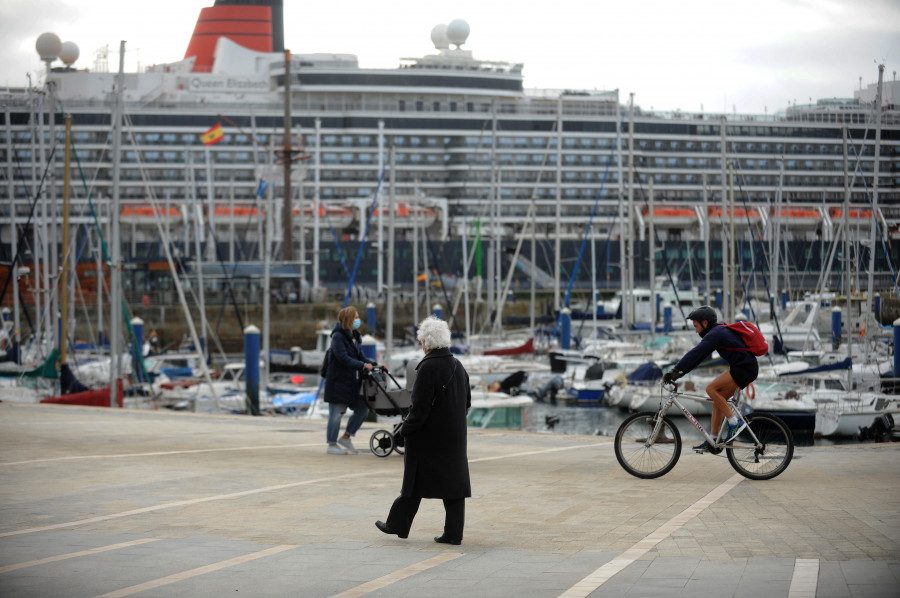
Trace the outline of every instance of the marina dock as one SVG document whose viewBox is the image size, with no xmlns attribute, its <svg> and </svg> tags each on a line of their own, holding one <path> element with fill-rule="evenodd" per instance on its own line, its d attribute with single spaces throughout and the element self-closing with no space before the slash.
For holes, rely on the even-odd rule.
<svg viewBox="0 0 900 598">
<path fill-rule="evenodd" d="M 897 443 L 799 447 L 787 472 L 771 481 L 755 482 L 736 475 L 725 458 L 686 452 L 673 471 L 658 480 L 640 480 L 625 473 L 615 461 L 611 438 L 471 429 L 468 449 L 474 497 L 467 501 L 465 537 L 461 546 L 436 545 L 431 538 L 442 533 L 443 509 L 439 500 L 424 500 L 408 540 L 385 535 L 375 528 L 399 491 L 403 462 L 397 455 L 379 459 L 364 449 L 378 424 L 367 422 L 354 440 L 360 455 L 325 455 L 324 421 L 1 403 L 0 408 L 0 592 L 7 598 L 22 596 L 429 596 L 566 597 L 585 596 L 900 596 L 900 447 Z"/>
</svg>

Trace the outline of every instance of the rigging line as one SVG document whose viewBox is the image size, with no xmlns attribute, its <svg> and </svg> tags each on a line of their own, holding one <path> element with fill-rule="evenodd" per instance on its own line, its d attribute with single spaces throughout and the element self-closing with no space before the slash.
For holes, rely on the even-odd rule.
<svg viewBox="0 0 900 598">
<path fill-rule="evenodd" d="M 146 187 L 153 212 L 157 221 L 157 230 L 158 234 L 162 235 L 157 206 L 157 200 L 149 183 L 149 177 L 140 158 L 140 152 L 135 152 L 136 162 L 141 173 L 142 180 Z M 213 330 L 208 320 L 206 322 L 207 330 L 202 331 L 204 335 L 209 334 L 223 358 L 227 357 L 226 356 L 216 330 Z M 128 134 L 133 145 L 137 146 L 134 130 L 133 122 L 129 114 L 125 114 L 124 117 L 126 121 Z M 132 344 L 136 347 L 136 338 L 130 324 L 130 314 L 128 320 L 128 330 L 132 337 Z M 190 290 L 192 297 L 198 306 L 200 302 L 191 286 Z M 239 310 L 235 303 L 235 309 L 238 314 L 238 318 L 240 322 Z M 123 296 L 123 309 L 128 310 L 124 300 Z M 141 359 L 141 367 L 143 368 L 143 359 Z"/>
<path fill-rule="evenodd" d="M 878 215 L 875 210 L 874 203 L 867 184 L 866 179 L 861 170 L 861 157 L 858 153 L 854 145 L 850 144 L 857 158 L 857 168 L 863 182 L 865 195 L 873 212 L 873 218 L 875 218 L 875 226 L 884 252 L 886 256 L 890 255 L 888 248 L 883 235 L 882 227 L 878 225 Z M 894 284 L 894 290 L 900 298 L 900 288 L 897 277 L 890 259 L 886 259 Z M 873 246 L 870 251 L 876 251 Z"/>
<path fill-rule="evenodd" d="M 440 267 L 440 260 L 437 256 L 428 234 L 427 228 L 423 228 L 426 245 L 432 257 L 432 264 L 437 271 L 440 283 L 441 290 L 444 297 L 445 305 L 449 307 L 452 303 L 447 294 L 446 286 L 444 283 L 444 277 Z M 459 332 L 459 328 L 457 323 L 456 327 L 456 331 Z M 427 306 L 426 308 L 426 314 L 427 312 Z"/>
<path fill-rule="evenodd" d="M 40 198 L 50 168 L 53 163 L 55 152 L 55 144 L 51 149 L 47 165 L 42 174 L 41 179 L 32 202 L 26 222 L 23 228 L 27 229 L 34 217 L 36 206 Z M 20 258 L 20 249 L 23 235 L 20 235 L 16 245 L 16 251 L 10 264 L 10 268 L 6 279 L 0 292 L 0 303 L 2 303 L 11 280 L 16 266 Z M 13 154 L 17 167 L 17 172 L 21 173 L 21 164 L 19 160 L 18 153 L 14 147 Z M 26 191 L 26 199 L 29 195 L 27 185 L 22 184 Z M 24 175 L 22 179 L 24 182 Z"/>
<path fill-rule="evenodd" d="M 771 219 L 766 219 L 766 227 L 758 237 L 758 253 L 761 259 L 765 260 L 766 270 L 771 267 L 764 249 L 762 241 Z M 739 193 L 745 209 L 745 216 L 748 221 L 748 229 L 750 228 L 749 213 L 750 212 L 745 193 L 742 186 L 740 172 L 739 170 L 738 183 Z M 767 298 L 770 306 L 774 306 L 774 300 L 771 294 L 767 275 L 764 270 L 760 267 L 760 275 L 763 279 L 764 286 Z M 772 317 L 775 324 L 779 340 L 784 348 L 783 336 L 780 327 L 776 310 L 772 309 Z M 744 288 L 745 297 L 748 297 L 748 289 Z M 757 268 L 757 264 L 754 264 L 754 273 Z"/>
<path fill-rule="evenodd" d="M 123 292 L 120 303 L 121 315 L 125 324 L 123 329 L 127 332 L 126 339 L 138 356 L 136 363 L 137 367 L 132 367 L 133 374 L 140 380 L 148 379 L 146 367 L 142 354 L 142 347 L 138 347 L 135 333 L 131 321 L 131 315 Z M 73 150 L 71 153 L 75 156 L 77 169 L 94 219 L 94 223 L 100 239 L 103 252 L 103 257 L 108 269 L 111 270 L 111 259 L 108 251 L 108 247 L 103 236 L 99 221 L 85 177 L 74 140 L 72 140 L 71 145 Z M 110 214 L 110 219 L 119 216 Z"/>
<path fill-rule="evenodd" d="M 367 213 L 366 224 L 357 253 L 354 266 L 345 295 L 342 307 L 346 307 L 349 302 L 356 274 L 357 274 L 359 265 L 372 219 L 385 176 L 386 166 L 384 166 L 380 174 L 379 179 L 370 208 Z"/>
<path fill-rule="evenodd" d="M 588 235 L 593 225 L 593 221 L 596 214 L 600 199 L 605 190 L 605 186 L 618 142 L 618 140 L 613 142 L 601 182 L 600 187 L 596 195 L 593 207 L 584 233 L 582 237 L 582 241 L 573 271 L 570 277 L 562 307 L 568 307 L 572 289 L 578 272 L 586 243 Z M 558 336 L 562 314 L 560 309 L 560 313 L 557 315 L 554 336 Z"/>
<path fill-rule="evenodd" d="M 491 122 L 490 119 L 484 119 L 483 122 L 481 131 L 479 133 L 478 142 L 473 155 L 477 159 L 478 155 L 482 148 L 484 143 L 485 132 L 489 123 Z M 474 168 L 477 164 L 473 162 L 468 162 L 468 169 L 460 191 L 461 193 L 465 191 L 470 177 Z M 475 217 L 479 219 L 484 216 L 489 208 L 489 202 L 480 202 L 480 208 L 479 212 Z M 460 206 L 462 210 L 463 215 L 468 216 L 468 215 L 464 206 Z"/>
<path fill-rule="evenodd" d="M 337 232 L 331 220 L 327 209 L 323 210 L 330 231 L 339 256 L 340 262 L 348 281 L 352 278 L 346 262 L 345 256 L 342 250 Z M 320 199 L 319 203 L 321 203 Z"/>
<path fill-rule="evenodd" d="M 203 226 L 207 228 L 213 240 L 213 247 L 217 262 L 221 266 L 226 282 L 226 296 L 229 297 L 241 330 L 245 329 L 243 319 L 240 314 L 240 310 L 234 294 L 233 283 L 233 276 L 236 271 L 237 265 L 237 261 L 229 275 L 225 262 L 221 256 L 221 252 L 216 233 L 208 217 Z M 224 311 L 224 305 L 216 328 L 216 337 L 218 333 L 218 325 L 221 321 L 221 316 Z"/>
<path fill-rule="evenodd" d="M 548 161 L 551 144 L 553 137 L 552 133 L 556 132 L 557 121 L 554 121 L 543 155 L 542 160 L 530 198 L 529 209 L 525 221 L 519 234 L 517 244 L 514 252 L 505 283 L 500 292 L 494 325 L 494 330 L 500 330 L 502 321 L 502 311 L 515 271 L 516 263 L 519 257 L 526 232 L 530 226 L 533 239 L 537 232 L 534 223 L 536 216 L 536 202 L 542 176 Z M 532 264 L 531 278 L 536 277 L 536 264 Z"/>
<path fill-rule="evenodd" d="M 678 310 L 684 320 L 686 319 L 676 284 L 669 265 L 667 257 L 663 251 L 662 262 L 666 272 L 668 281 L 672 288 Z M 644 190 L 643 185 L 638 176 L 638 189 L 644 204 L 649 206 L 649 201 Z M 658 231 L 654 227 L 654 243 L 662 244 L 662 240 Z M 655 272 L 649 274 L 655 277 Z M 655 326 L 655 323 L 650 324 Z"/>
</svg>

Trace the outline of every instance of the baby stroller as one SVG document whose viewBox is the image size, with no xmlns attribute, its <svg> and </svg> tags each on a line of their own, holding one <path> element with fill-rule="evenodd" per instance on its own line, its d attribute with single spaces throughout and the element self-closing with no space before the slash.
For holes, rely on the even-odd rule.
<svg viewBox="0 0 900 598">
<path fill-rule="evenodd" d="M 364 375 L 362 379 L 361 394 L 372 411 L 379 415 L 390 416 L 400 415 L 402 419 L 391 430 L 379 429 L 371 435 L 369 445 L 371 452 L 378 457 L 386 457 L 395 451 L 399 454 L 403 454 L 403 439 L 399 432 L 403 422 L 411 407 L 411 391 L 406 388 L 402 388 L 395 378 L 387 371 L 380 368 L 375 368 Z M 388 390 L 387 378 L 392 381 L 396 389 Z"/>
</svg>

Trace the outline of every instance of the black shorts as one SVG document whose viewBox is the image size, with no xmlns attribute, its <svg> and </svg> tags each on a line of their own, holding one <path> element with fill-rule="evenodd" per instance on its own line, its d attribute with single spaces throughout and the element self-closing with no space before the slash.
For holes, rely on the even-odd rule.
<svg viewBox="0 0 900 598">
<path fill-rule="evenodd" d="M 754 362 L 752 365 L 736 366 L 732 366 L 730 369 L 730 373 L 733 379 L 739 388 L 744 389 L 757 378 L 759 369 L 758 362 Z"/>
</svg>

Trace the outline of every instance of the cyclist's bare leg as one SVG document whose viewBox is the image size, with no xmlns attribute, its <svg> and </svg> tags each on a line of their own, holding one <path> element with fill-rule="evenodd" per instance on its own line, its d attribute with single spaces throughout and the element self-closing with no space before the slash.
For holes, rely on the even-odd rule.
<svg viewBox="0 0 900 598">
<path fill-rule="evenodd" d="M 710 434 L 715 437 L 718 433 L 720 424 L 723 418 L 732 415 L 726 401 L 736 393 L 738 387 L 728 370 L 715 378 L 705 389 L 707 394 L 713 401 L 713 410 L 710 428 Z"/>
</svg>

